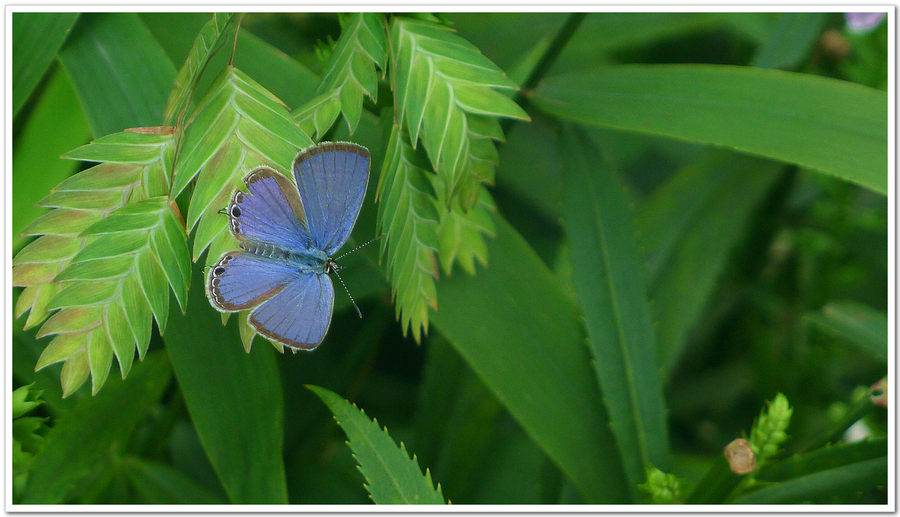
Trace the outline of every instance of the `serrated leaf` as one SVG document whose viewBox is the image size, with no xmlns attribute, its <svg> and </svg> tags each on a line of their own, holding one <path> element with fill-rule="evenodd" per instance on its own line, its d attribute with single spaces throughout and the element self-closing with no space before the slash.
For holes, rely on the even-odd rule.
<svg viewBox="0 0 900 517">
<path fill-rule="evenodd" d="M 478 49 L 442 25 L 395 16 L 391 23 L 391 44 L 394 67 L 393 76 L 397 116 L 408 132 L 414 148 L 421 138 L 433 166 L 447 187 L 447 196 L 443 200 L 449 206 L 454 198 L 459 200 L 465 212 L 478 201 L 478 191 L 468 184 L 464 197 L 459 196 L 460 185 L 473 175 L 473 162 L 468 121 L 470 116 L 506 117 L 522 120 L 530 120 L 527 114 L 510 99 L 496 92 L 492 88 L 516 89 L 516 85 L 495 65 L 481 54 Z M 492 178 L 493 173 L 482 173 L 478 175 Z M 484 124 L 480 120 L 477 124 L 480 129 Z"/>
<path fill-rule="evenodd" d="M 378 218 L 378 232 L 385 235 L 381 245 L 381 255 L 386 258 L 391 282 L 397 317 L 401 322 L 404 334 L 410 328 L 416 341 L 420 342 L 421 334 L 428 332 L 428 308 L 437 309 L 435 281 L 438 277 L 437 251 L 438 213 L 435 207 L 437 202 L 429 177 L 430 173 L 417 164 L 415 153 L 405 140 L 399 126 L 394 124 L 379 182 L 376 197 L 379 201 Z"/>
<path fill-rule="evenodd" d="M 642 269 L 633 267 L 639 262 L 631 215 L 628 210 L 624 189 L 600 149 L 589 144 L 583 132 L 566 125 L 561 134 L 565 190 L 564 225 L 571 251 L 574 287 L 582 310 L 595 372 L 601 387 L 628 478 L 633 489 L 646 480 L 645 471 L 652 466 L 665 469 L 669 455 L 665 405 L 663 395 L 663 379 L 656 354 L 656 342 Z"/>
<path fill-rule="evenodd" d="M 222 218 L 216 213 L 222 206 L 213 206 L 209 203 L 222 197 L 224 191 L 229 191 L 254 167 L 265 164 L 284 172 L 290 171 L 293 159 L 299 150 L 313 144 L 311 139 L 292 120 L 283 105 L 276 101 L 273 95 L 237 69 L 226 67 L 199 103 L 195 117 L 185 131 L 184 141 L 176 162 L 172 193 L 176 196 L 199 174 L 188 212 L 187 229 L 192 230 L 198 222 L 205 222 L 204 230 L 212 226 L 205 220 Z M 195 244 L 194 253 L 195 261 L 216 236 L 206 231 L 201 245 Z M 236 164 L 234 157 L 241 158 Z"/>
<path fill-rule="evenodd" d="M 357 13 L 352 15 L 333 50 L 329 60 L 325 67 L 322 79 L 316 92 L 317 96 L 330 92 L 338 98 L 351 134 L 358 124 L 361 115 L 364 95 L 370 96 L 373 102 L 377 101 L 377 79 L 375 65 L 385 70 L 387 46 L 384 15 L 373 13 Z M 320 137 L 324 131 L 318 131 L 320 126 L 316 123 L 317 133 Z"/>
<path fill-rule="evenodd" d="M 366 488 L 376 504 L 446 504 L 439 485 L 435 490 L 429 471 L 423 475 L 414 457 L 410 458 L 403 445 L 397 446 L 386 430 L 367 417 L 364 412 L 329 390 L 315 386 L 308 386 L 329 408 L 348 437 L 348 442 L 360 466 L 360 470 L 367 480 Z"/>
<path fill-rule="evenodd" d="M 177 122 L 178 116 L 189 107 L 190 101 L 197 84 L 209 61 L 233 33 L 233 29 L 239 24 L 242 15 L 233 13 L 214 13 L 212 19 L 203 26 L 197 36 L 185 62 L 175 77 L 174 86 L 169 95 L 163 117 L 166 125 L 172 125 Z"/>
</svg>

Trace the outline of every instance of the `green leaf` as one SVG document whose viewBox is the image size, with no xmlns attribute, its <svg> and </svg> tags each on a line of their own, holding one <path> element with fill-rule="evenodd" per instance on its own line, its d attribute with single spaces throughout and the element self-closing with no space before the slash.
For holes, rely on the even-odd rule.
<svg viewBox="0 0 900 517">
<path fill-rule="evenodd" d="M 502 220 L 497 226 L 497 238 L 487 243 L 492 264 L 477 276 L 457 275 L 443 279 L 437 286 L 441 307 L 433 316 L 434 325 L 447 338 L 531 437 L 561 469 L 590 503 L 621 503 L 630 500 L 629 488 L 595 376 L 591 370 L 589 353 L 586 348 L 577 310 L 554 276 L 519 235 Z"/>
<path fill-rule="evenodd" d="M 458 197 L 466 211 L 477 202 L 480 188 L 475 188 L 472 183 L 492 183 L 496 159 L 485 161 L 483 146 L 489 146 L 494 156 L 496 152 L 491 141 L 471 134 L 469 118 L 474 115 L 489 116 L 492 124 L 498 124 L 497 117 L 530 120 L 527 114 L 514 102 L 491 88 L 515 89 L 516 85 L 475 47 L 445 27 L 433 23 L 395 16 L 391 23 L 391 43 L 393 64 L 392 86 L 395 93 L 397 118 L 408 132 L 414 148 L 421 139 L 433 166 L 445 184 L 447 196 L 439 199 L 449 207 L 451 200 Z"/>
<path fill-rule="evenodd" d="M 883 194 L 887 191 L 886 93 L 859 85 L 811 75 L 743 67 L 708 65 L 623 65 L 545 79 L 535 92 L 531 102 L 544 112 L 573 121 L 631 131 L 643 132 L 725 147 L 810 168 L 833 175 Z"/>
<path fill-rule="evenodd" d="M 823 13 L 780 13 L 769 37 L 757 51 L 751 63 L 754 67 L 793 69 L 800 65 L 812 49 L 820 35 L 827 20 L 827 15 Z"/>
<path fill-rule="evenodd" d="M 838 498 L 854 499 L 857 492 L 887 485 L 888 478 L 888 464 L 887 457 L 883 456 L 878 458 L 866 460 L 818 472 L 765 487 L 738 497 L 733 500 L 733 504 L 784 504 L 807 503 L 828 503 Z"/>
<path fill-rule="evenodd" d="M 331 90 L 314 98 L 292 112 L 292 116 L 304 133 L 319 140 L 328 132 L 341 113 L 340 90 Z"/>
<path fill-rule="evenodd" d="M 237 504 L 284 504 L 288 502 L 283 459 L 283 435 L 284 405 L 279 371 L 272 350 L 267 347 L 256 347 L 248 354 L 243 351 L 235 322 L 223 328 L 219 313 L 212 309 L 204 296 L 191 296 L 185 315 L 177 312 L 171 315 L 164 341 L 189 413 L 203 447 L 231 502 Z M 191 290 L 199 295 L 204 289 L 204 274 L 194 274 Z"/>
<path fill-rule="evenodd" d="M 17 114 L 52 63 L 78 17 L 79 13 L 20 12 L 12 13 L 12 47 L 13 65 L 12 72 L 13 116 Z"/>
<path fill-rule="evenodd" d="M 448 209 L 445 205 L 439 203 L 439 220 L 438 236 L 439 258 L 445 275 L 451 275 L 453 265 L 458 262 L 461 268 L 468 273 L 474 275 L 476 259 L 483 267 L 488 265 L 488 237 L 494 237 L 496 233 L 496 207 L 493 199 L 486 189 L 481 189 L 476 204 L 466 212 L 459 204 L 455 203 Z M 433 176 L 436 191 L 440 192 L 442 188 L 441 179 Z"/>
<path fill-rule="evenodd" d="M 81 144 L 90 137 L 88 126 L 80 112 L 77 99 L 66 75 L 61 69 L 55 69 L 20 131 L 16 136 L 13 148 L 12 173 L 15 201 L 12 206 L 12 221 L 13 251 L 18 250 L 26 241 L 20 233 L 27 234 L 33 220 L 47 213 L 47 209 L 35 205 L 54 186 L 76 171 L 76 165 L 58 158 L 64 152 Z M 67 117 L 60 117 L 60 113 L 69 113 Z"/>
<path fill-rule="evenodd" d="M 630 484 L 636 492 L 637 485 L 645 481 L 645 471 L 652 466 L 668 468 L 668 442 L 665 405 L 653 326 L 642 269 L 634 266 L 639 263 L 631 216 L 626 203 L 627 196 L 605 156 L 604 151 L 591 144 L 583 132 L 566 125 L 561 133 L 565 190 L 564 225 L 570 248 L 573 273 L 572 279 L 584 317 L 595 373 L 602 388 L 613 431 L 616 436 Z"/>
<path fill-rule="evenodd" d="M 376 504 L 446 504 L 439 486 L 435 489 L 429 472 L 422 474 L 415 457 L 410 458 L 403 444 L 398 447 L 391 438 L 386 428 L 382 428 L 377 422 L 367 418 L 364 412 L 329 390 L 315 386 L 308 386 L 329 408 L 348 437 L 348 442 L 367 482 L 366 488 Z"/>
<path fill-rule="evenodd" d="M 325 67 L 321 81 L 316 92 L 317 97 L 331 91 L 338 98 L 351 134 L 358 124 L 363 107 L 363 96 L 367 95 L 376 103 L 378 84 L 375 65 L 382 69 L 386 69 L 386 60 L 387 46 L 384 15 L 373 13 L 357 13 L 352 15 L 344 29 Z M 320 139 L 326 130 L 320 131 L 317 124 L 317 134 Z"/>
<path fill-rule="evenodd" d="M 164 155 L 166 147 L 174 143 L 171 134 L 153 134 L 130 132 L 126 131 L 108 135 L 95 140 L 88 144 L 69 151 L 64 154 L 63 158 L 86 161 L 148 165 L 160 161 Z"/>
<path fill-rule="evenodd" d="M 29 325 L 39 323 L 31 317 L 46 317 L 46 309 L 61 309 L 39 332 L 40 336 L 62 333 L 48 346 L 38 363 L 38 368 L 65 359 L 62 379 L 65 396 L 77 389 L 91 372 L 94 394 L 102 387 L 108 374 L 113 353 L 117 357 L 123 377 L 130 371 L 136 346 L 142 358 L 148 347 L 152 315 L 151 308 L 155 309 L 159 328 L 165 329 L 165 313 L 168 309 L 168 285 L 172 287 L 180 304 L 184 307 L 189 281 L 189 256 L 184 229 L 165 196 L 146 199 L 148 191 L 161 185 L 159 179 L 147 179 L 165 169 L 154 167 L 172 157 L 167 152 L 172 138 L 141 134 L 116 134 L 101 140 L 100 144 L 85 146 L 73 154 L 99 160 L 114 156 L 134 157 L 143 152 L 147 155 L 136 160 L 140 165 L 103 163 L 63 181 L 48 198 L 78 200 L 80 196 L 104 195 L 110 201 L 103 204 L 116 210 L 92 218 L 74 217 L 80 222 L 73 227 L 59 217 L 45 217 L 36 229 L 48 232 L 20 252 L 14 260 L 14 282 L 63 282 L 64 289 L 46 290 L 47 300 L 36 292 L 25 298 L 32 303 Z M 169 285 L 157 275 L 151 288 L 139 293 L 138 283 L 146 276 L 147 263 L 160 265 Z M 76 236 L 68 232 L 92 221 L 96 221 Z M 97 207 L 81 201 L 68 203 L 75 205 Z M 62 210 L 63 216 L 85 212 Z M 17 307 L 18 315 L 27 310 L 27 306 Z M 51 274 L 45 278 L 38 278 L 43 271 Z M 64 226 L 64 231 L 54 228 L 55 223 Z M 78 255 L 70 253 L 80 247 Z"/>
<path fill-rule="evenodd" d="M 74 407 L 60 416 L 46 437 L 46 446 L 35 462 L 23 501 L 27 504 L 55 504 L 66 502 L 89 481 L 93 472 L 102 467 L 113 446 L 122 447 L 138 422 L 147 415 L 156 405 L 169 383 L 171 371 L 163 353 L 148 354 L 145 361 L 137 366 L 128 381 L 110 379 L 105 390 L 93 397 L 84 397 L 78 400 Z"/>
<path fill-rule="evenodd" d="M 59 54 L 59 59 L 72 81 L 94 135 L 99 137 L 131 127 L 159 126 L 163 120 L 163 109 L 175 76 L 174 66 L 147 28 L 134 13 L 89 13 L 82 15 L 72 34 Z"/>
<path fill-rule="evenodd" d="M 654 317 L 657 322 L 660 363 L 667 372 L 671 371 L 685 346 L 689 333 L 702 314 L 736 246 L 743 242 L 752 218 L 757 212 L 761 202 L 777 181 L 784 166 L 776 162 L 743 156 L 725 151 L 711 151 L 677 171 L 667 182 L 655 190 L 641 206 L 635 222 L 641 250 L 646 263 L 649 289 Z"/>
<path fill-rule="evenodd" d="M 19 387 L 12 392 L 12 419 L 18 419 L 42 403 L 40 399 L 41 392 L 37 390 L 32 389 L 33 383 L 28 385 Z"/>
<path fill-rule="evenodd" d="M 180 471 L 166 464 L 144 460 L 136 457 L 126 457 L 121 464 L 122 470 L 135 490 L 140 502 L 146 504 L 225 504 L 220 498 L 211 493 Z"/>
<path fill-rule="evenodd" d="M 186 221 L 188 230 L 193 229 L 200 221 L 203 234 L 195 238 L 193 254 L 195 261 L 215 238 L 226 230 L 221 222 L 210 230 L 211 221 L 224 219 L 218 213 L 246 173 L 257 166 L 268 165 L 285 173 L 291 170 L 293 160 L 299 150 L 313 143 L 292 120 L 284 107 L 268 91 L 234 67 L 227 67 L 199 103 L 195 117 L 186 130 L 184 140 L 175 165 L 172 194 L 177 195 L 199 174 L 191 199 Z"/>
<path fill-rule="evenodd" d="M 379 182 L 376 197 L 379 201 L 377 233 L 386 235 L 381 244 L 381 254 L 386 260 L 392 287 L 397 319 L 401 321 L 404 336 L 410 328 L 416 342 L 420 342 L 421 334 L 428 332 L 428 308 L 437 309 L 435 281 L 438 277 L 437 251 L 438 213 L 435 207 L 437 201 L 429 177 L 430 173 L 421 167 L 420 162 L 404 137 L 398 126 L 394 124 Z"/>
<path fill-rule="evenodd" d="M 240 21 L 242 15 L 231 13 L 215 13 L 210 21 L 203 26 L 196 38 L 187 59 L 175 77 L 174 86 L 170 92 L 164 113 L 164 125 L 172 125 L 178 121 L 177 119 L 189 106 L 191 98 L 204 71 L 209 61 L 215 53 L 219 51 L 233 33 Z"/>
<path fill-rule="evenodd" d="M 841 443 L 825 446 L 806 453 L 794 455 L 777 462 L 769 463 L 754 473 L 755 480 L 764 481 L 786 481 L 806 475 L 859 462 L 886 456 L 887 452 L 887 437 L 881 437 L 862 440 L 850 443 Z"/>
<path fill-rule="evenodd" d="M 838 336 L 848 343 L 856 346 L 870 356 L 884 362 L 888 360 L 888 321 L 885 313 L 864 304 L 847 300 L 849 301 L 834 301 L 827 304 L 822 308 L 821 313 L 810 313 L 806 317 L 816 326 L 832 335 Z"/>
</svg>

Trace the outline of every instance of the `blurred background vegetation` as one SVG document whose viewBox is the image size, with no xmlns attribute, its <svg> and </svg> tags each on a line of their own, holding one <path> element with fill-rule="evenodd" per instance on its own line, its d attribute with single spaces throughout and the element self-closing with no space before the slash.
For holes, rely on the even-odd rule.
<svg viewBox="0 0 900 517">
<path fill-rule="evenodd" d="M 13 327 L 13 388 L 31 386 L 14 406 L 14 501 L 98 503 L 368 503 L 370 499 L 345 438 L 328 409 L 304 385 L 324 386 L 356 404 L 388 429 L 455 504 L 595 502 L 574 488 L 557 463 L 521 423 L 445 332 L 459 293 L 449 291 L 472 278 L 459 268 L 439 280 L 436 321 L 419 345 L 396 320 L 389 287 L 374 249 L 343 276 L 365 316 L 361 321 L 340 297 L 327 340 L 315 353 L 278 356 L 259 338 L 249 355 L 243 353 L 234 322 L 225 327 L 203 296 L 199 264 L 195 264 L 186 317 L 173 306 L 164 340 L 154 329 L 148 356 L 123 382 L 114 371 L 105 387 L 94 397 L 86 387 L 62 399 L 59 364 L 33 371 L 46 342 L 19 317 Z M 799 166 L 780 164 L 665 136 L 584 125 L 578 134 L 598 148 L 619 177 L 634 224 L 660 350 L 669 444 L 667 472 L 681 478 L 685 492 L 701 484 L 728 442 L 745 434 L 776 392 L 784 394 L 793 410 L 780 458 L 842 439 L 845 429 L 862 417 L 852 430 L 877 438 L 887 436 L 886 411 L 869 403 L 867 388 L 887 375 L 887 196 L 871 189 Z M 849 32 L 842 13 L 593 13 L 586 16 L 544 71 L 546 77 L 626 64 L 710 64 L 778 68 L 887 90 L 887 22 L 862 35 Z M 161 118 L 116 126 L 129 116 L 113 97 L 97 91 L 89 102 L 77 76 L 94 73 L 81 40 L 117 24 L 160 48 L 177 70 L 210 14 L 91 14 L 64 19 L 60 51 L 45 70 L 34 72 L 33 92 L 13 92 L 13 254 L 30 241 L 19 232 L 45 210 L 34 206 L 59 182 L 86 166 L 59 156 L 100 136 L 132 126 L 161 124 Z M 508 221 L 574 301 L 572 251 L 566 239 L 565 147 L 557 143 L 557 119 L 529 103 L 530 93 L 519 99 L 532 122 L 505 121 L 493 194 L 499 219 Z M 243 16 L 234 64 L 295 109 L 310 99 L 341 29 L 340 16 L 330 13 L 252 14 Z M 448 13 L 437 16 L 511 76 L 548 45 L 572 17 L 564 13 Z M 375 234 L 374 190 L 387 143 L 376 118 L 392 98 L 388 84 L 380 83 L 377 105 L 366 99 L 367 114 L 352 139 L 372 149 L 373 165 L 367 200 L 354 235 L 361 239 Z M 198 369 L 231 371 L 237 407 L 209 407 L 197 414 L 190 397 L 214 396 L 221 386 L 187 385 L 167 355 L 190 354 Z M 843 490 L 789 497 L 774 502 L 886 503 L 888 493 L 877 475 Z M 265 457 L 260 491 L 235 491 L 238 464 L 259 454 Z M 278 422 L 245 437 L 228 434 L 228 421 L 207 422 L 226 412 L 231 418 Z M 487 313 L 524 289 L 510 288 L 470 303 Z M 515 262 L 517 257 L 491 243 L 488 266 Z M 175 70 L 171 69 L 160 100 L 150 87 L 138 94 L 162 108 Z M 13 63 L 28 60 L 31 49 L 14 45 L 19 13 L 13 15 Z M 679 225 L 669 255 L 654 255 L 666 231 Z M 282 440 L 284 449 L 272 459 L 260 439 Z M 328 139 L 349 139 L 343 120 Z M 652 497 L 634 491 L 624 501 L 649 502 Z M 480 264 L 476 276 L 497 274 Z M 691 311 L 688 322 L 673 312 Z"/>
</svg>

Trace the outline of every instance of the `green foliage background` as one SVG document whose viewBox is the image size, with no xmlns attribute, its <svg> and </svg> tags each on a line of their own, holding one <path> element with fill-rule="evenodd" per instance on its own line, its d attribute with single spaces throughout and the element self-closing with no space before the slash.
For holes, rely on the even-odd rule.
<svg viewBox="0 0 900 517">
<path fill-rule="evenodd" d="M 249 14 L 13 13 L 13 273 L 14 503 L 160 504 L 359 503 L 887 503 L 887 416 L 868 388 L 887 375 L 887 23 L 866 34 L 850 34 L 839 13 Z M 236 246 L 219 212 L 249 170 L 264 163 L 286 174 L 298 150 L 321 140 L 353 140 L 372 151 L 372 178 L 352 242 L 384 234 L 382 241 L 346 258 L 343 277 L 366 317 L 360 320 L 339 291 L 330 335 L 314 354 L 278 354 L 247 325 L 245 313 L 224 320 L 204 298 L 202 267 Z M 731 473 L 721 449 L 743 435 L 757 453 L 758 469 L 746 477 Z M 870 438 L 845 444 L 846 429 L 868 428 Z"/>
</svg>

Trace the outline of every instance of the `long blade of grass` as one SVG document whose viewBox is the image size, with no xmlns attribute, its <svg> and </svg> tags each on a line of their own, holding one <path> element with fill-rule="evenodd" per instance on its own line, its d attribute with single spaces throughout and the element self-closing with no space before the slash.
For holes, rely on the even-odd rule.
<svg viewBox="0 0 900 517">
<path fill-rule="evenodd" d="M 887 98 L 885 92 L 851 83 L 805 74 L 731 66 L 709 65 L 623 65 L 545 79 L 535 92 L 532 101 L 539 109 L 556 116 L 583 123 L 661 135 L 701 143 L 707 143 L 803 166 L 833 175 L 883 194 L 887 193 Z"/>
</svg>

